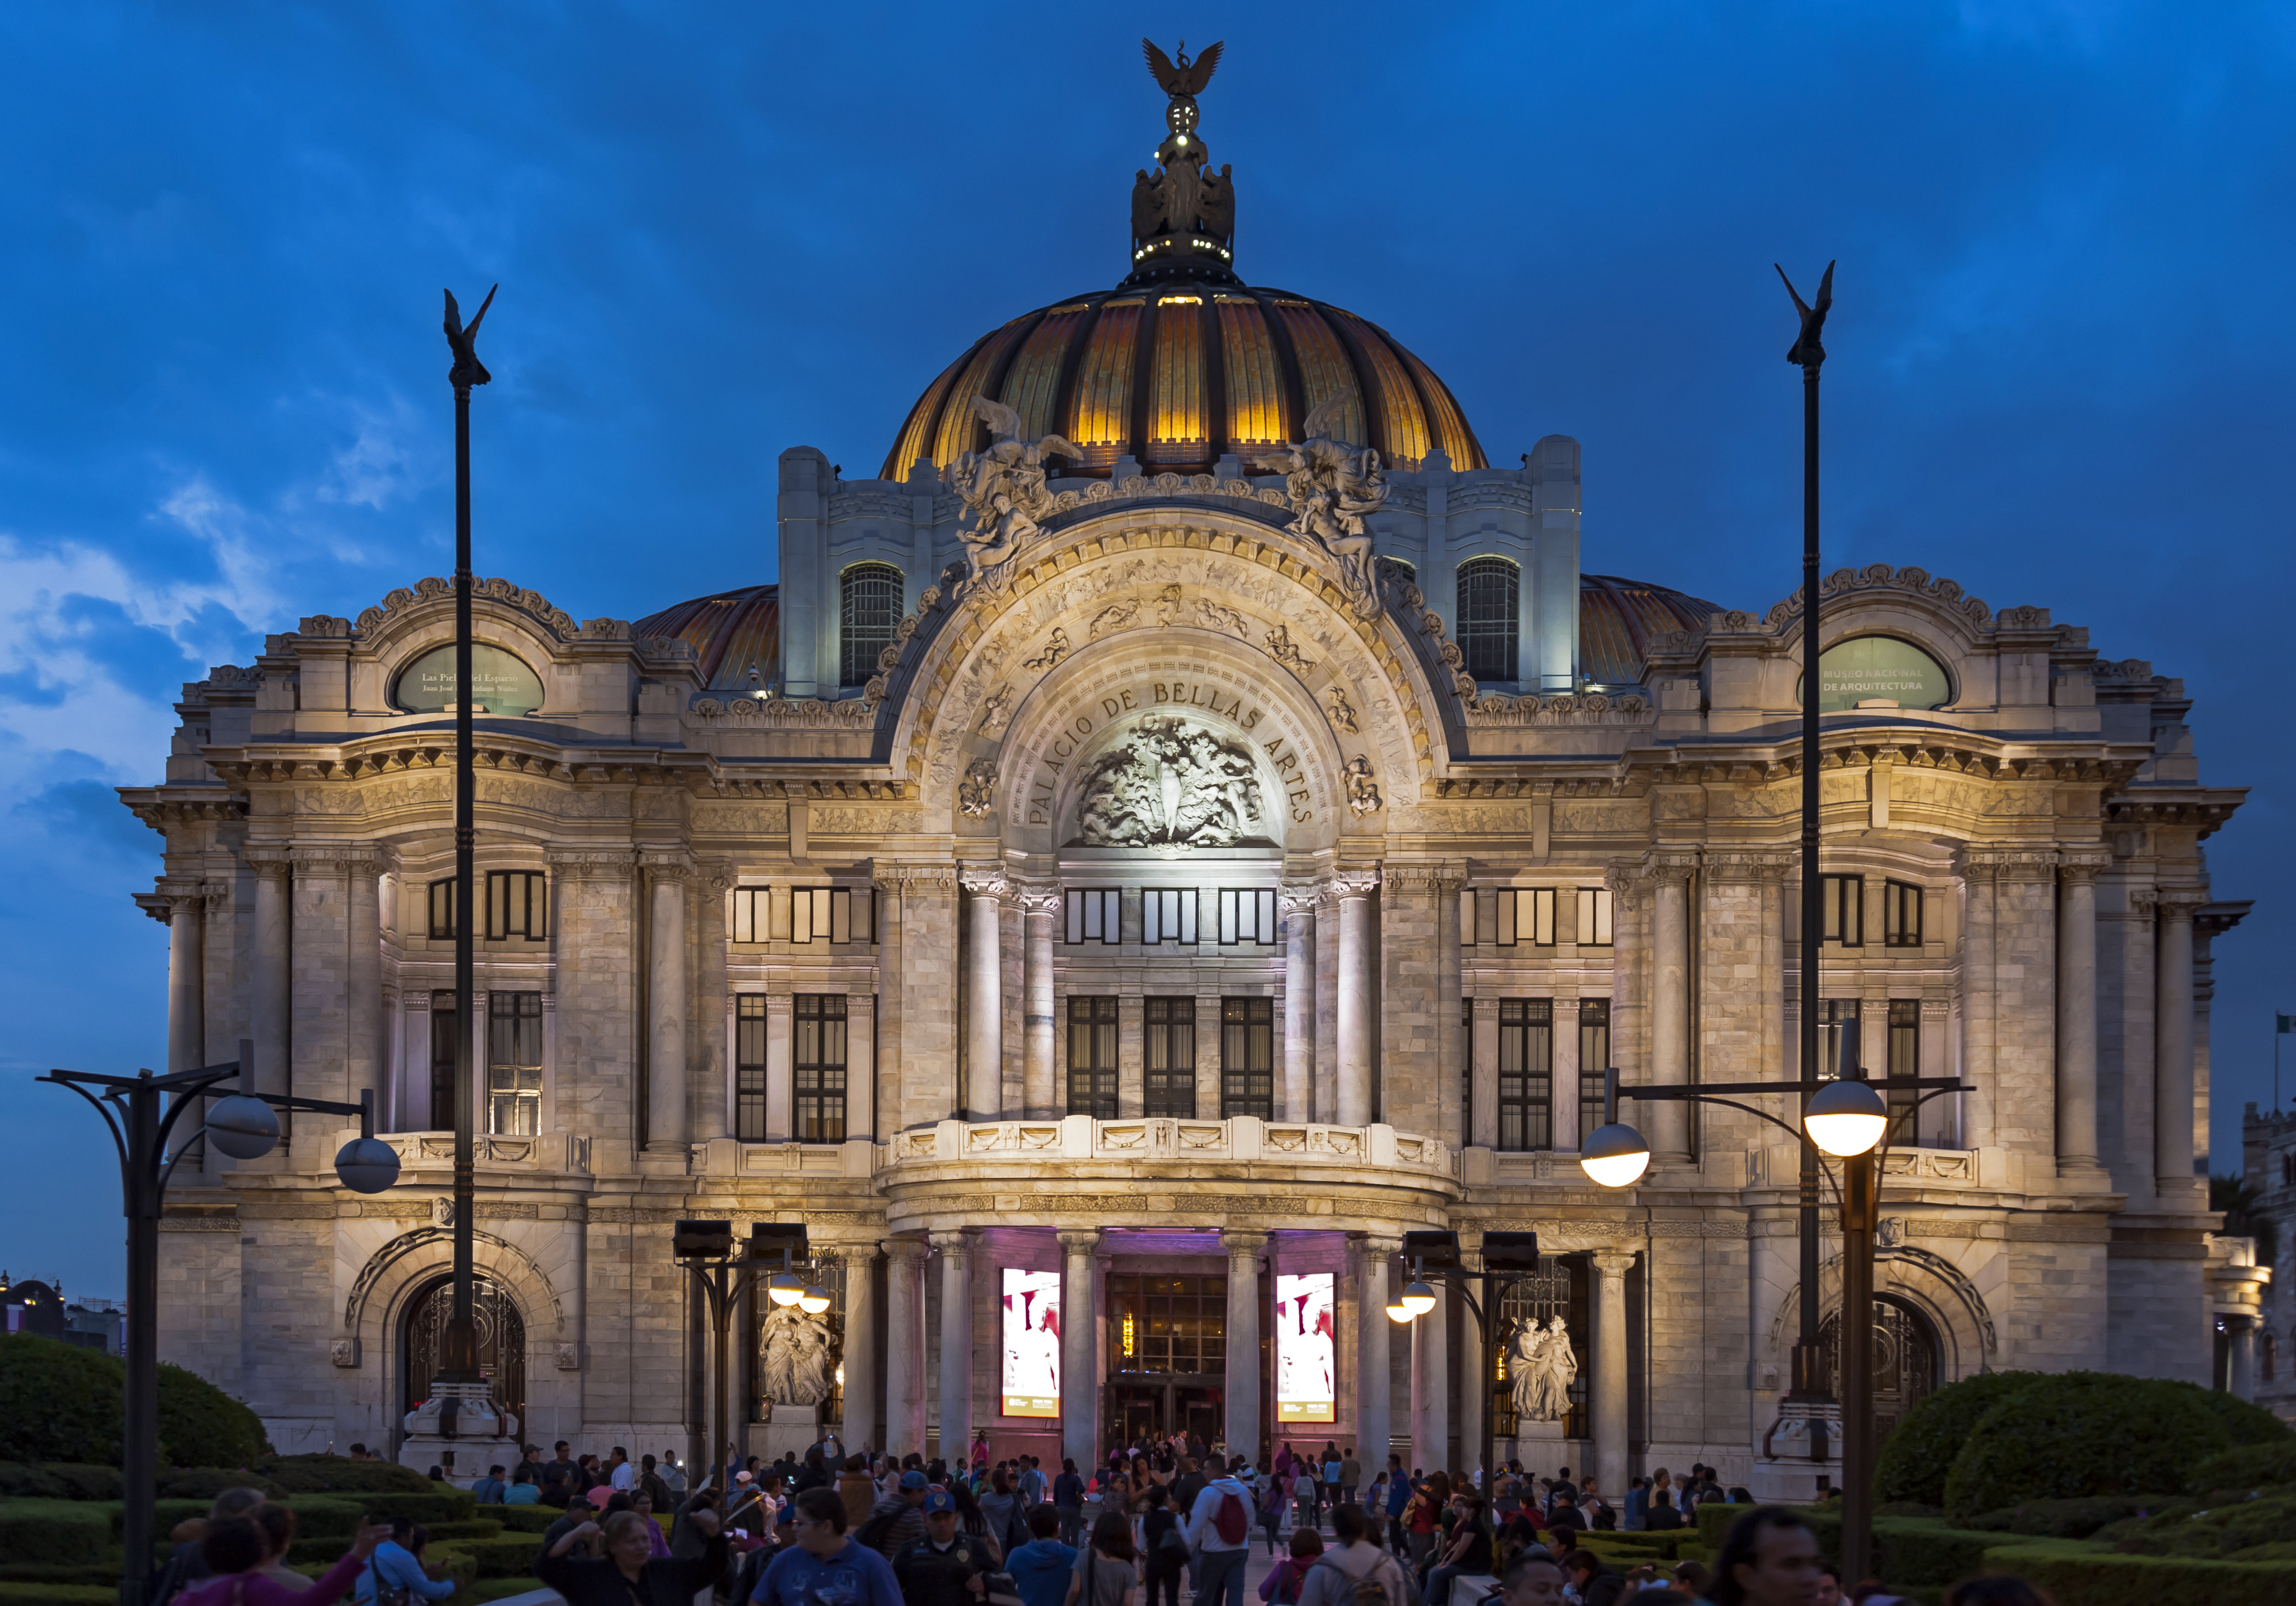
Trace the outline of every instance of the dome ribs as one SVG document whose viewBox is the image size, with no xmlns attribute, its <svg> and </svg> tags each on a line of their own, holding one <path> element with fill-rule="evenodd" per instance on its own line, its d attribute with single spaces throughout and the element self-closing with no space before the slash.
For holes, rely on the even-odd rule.
<svg viewBox="0 0 2296 1606">
<path fill-rule="evenodd" d="M 912 410 L 881 471 L 880 479 L 896 482 L 906 481 L 911 465 L 920 458 L 931 458 L 935 423 L 948 388 L 982 343 L 978 340 L 935 379 Z"/>
<path fill-rule="evenodd" d="M 1040 311 L 1014 319 L 989 335 L 978 346 L 964 372 L 946 399 L 936 431 L 932 461 L 943 467 L 964 452 L 980 450 L 988 444 L 985 424 L 971 411 L 970 401 L 975 396 L 996 397 L 1011 355 L 1044 315 Z"/>
</svg>

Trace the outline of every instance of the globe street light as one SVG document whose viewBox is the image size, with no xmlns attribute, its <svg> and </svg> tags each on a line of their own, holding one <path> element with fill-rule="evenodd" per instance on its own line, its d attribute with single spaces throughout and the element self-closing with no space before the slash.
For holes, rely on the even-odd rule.
<svg viewBox="0 0 2296 1606">
<path fill-rule="evenodd" d="M 1540 1267 L 1537 1234 L 1526 1232 L 1487 1231 L 1481 1234 L 1480 1270 L 1468 1270 L 1461 1260 L 1456 1232 L 1427 1230 L 1406 1233 L 1401 1250 L 1411 1278 L 1396 1301 L 1385 1307 L 1391 1321 L 1407 1324 L 1437 1307 L 1439 1296 L 1426 1279 L 1431 1276 L 1455 1290 L 1476 1322 L 1483 1360 L 1480 1391 L 1481 1421 L 1480 1462 L 1486 1489 L 1495 1487 L 1495 1370 L 1492 1362 L 1497 1342 L 1496 1325 L 1503 1300 L 1513 1285 L 1538 1273 Z"/>
<path fill-rule="evenodd" d="M 1611 1119 L 1591 1133 L 1580 1146 L 1580 1165 L 1588 1176 L 1600 1185 L 1614 1188 L 1630 1185 L 1642 1176 L 1652 1157 L 1648 1144 L 1636 1128 Z"/>
<path fill-rule="evenodd" d="M 1848 1077 L 1830 1082 L 1808 1101 L 1802 1122 L 1811 1141 L 1825 1153 L 1844 1158 L 1867 1154 L 1882 1139 L 1889 1119 L 1887 1105 L 1869 1083 L 1859 1078 Z"/>
</svg>

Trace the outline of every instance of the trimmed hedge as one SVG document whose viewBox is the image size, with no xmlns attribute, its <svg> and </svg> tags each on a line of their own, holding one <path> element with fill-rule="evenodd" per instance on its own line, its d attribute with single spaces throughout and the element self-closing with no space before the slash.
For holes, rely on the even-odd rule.
<svg viewBox="0 0 2296 1606">
<path fill-rule="evenodd" d="M 538 1505 L 486 1505 L 476 1508 L 488 1520 L 498 1522 L 505 1532 L 544 1534 L 563 1513 L 554 1508 Z"/>
<path fill-rule="evenodd" d="M 2170 1601 L 2207 1601 L 2210 1606 L 2284 1606 L 2296 1597 L 2296 1565 L 2282 1562 L 2240 1562 L 2114 1553 L 2078 1541 L 2036 1541 L 1989 1550 L 1984 1560 L 1987 1573 L 2013 1575 L 2047 1589 L 2060 1601 L 2087 1606 L 2156 1606 Z"/>
<path fill-rule="evenodd" d="M 2243 1446 L 2204 1460 L 2194 1468 L 2186 1487 L 2195 1494 L 2205 1495 L 2219 1490 L 2243 1490 L 2274 1485 L 2296 1484 L 2296 1437 L 2284 1441 Z"/>
<path fill-rule="evenodd" d="M 426 1493 L 439 1487 L 414 1469 L 383 1462 L 354 1462 L 340 1456 L 314 1454 L 266 1458 L 254 1464 L 254 1470 L 288 1493 L 389 1492 Z"/>
<path fill-rule="evenodd" d="M 111 1587 L 116 1589 L 120 1580 L 120 1567 L 115 1563 L 74 1565 L 10 1562 L 0 1564 L 0 1582 L 55 1584 Z"/>
<path fill-rule="evenodd" d="M 2157 1498 L 2121 1496 L 2065 1500 L 2038 1500 L 1970 1518 L 1964 1526 L 1969 1529 L 2046 1537 L 2083 1538 L 2112 1524 L 2160 1512 L 2163 1502 Z"/>
<path fill-rule="evenodd" d="M 116 1356 L 50 1339 L 17 1334 L 0 1336 L 0 1462 L 119 1464 L 124 1422 L 124 1365 Z M 174 1466 L 234 1466 L 251 1463 L 269 1449 L 259 1420 L 247 1406 L 189 1371 L 162 1363 L 159 1369 L 159 1438 L 162 1463 Z"/>
<path fill-rule="evenodd" d="M 118 1586 L 72 1586 L 61 1584 L 0 1582 L 0 1606 L 116 1606 L 119 1596 Z"/>
<path fill-rule="evenodd" d="M 467 1598 L 478 1605 L 545 1588 L 539 1579 L 529 1576 L 513 1577 L 480 1580 L 471 1586 Z"/>
<path fill-rule="evenodd" d="M 1874 1492 L 1881 1502 L 1916 1502 L 1942 1508 L 1946 1504 L 1944 1487 L 1952 1464 L 1978 1422 L 1996 1407 L 2046 1374 L 2030 1372 L 1983 1372 L 1946 1386 L 1918 1403 L 1899 1422 L 1882 1445 L 1875 1470 Z"/>
<path fill-rule="evenodd" d="M 111 1513 L 101 1505 L 55 1499 L 15 1499 L 0 1504 L 0 1561 L 54 1565 L 90 1565 L 102 1563 L 115 1553 L 116 1545 Z"/>
<path fill-rule="evenodd" d="M 2296 1447 L 2296 1430 L 2270 1411 L 2221 1389 L 2199 1389 L 2203 1403 L 2219 1417 L 2235 1446 L 2280 1446 Z"/>
<path fill-rule="evenodd" d="M 1955 1521 L 2035 1500 L 2177 1494 L 2192 1465 L 2230 1446 L 2230 1433 L 2192 1384 L 2077 1371 L 2030 1381 L 1981 1417 L 1955 1459 L 1946 1482 L 1946 1508 Z"/>
<path fill-rule="evenodd" d="M 253 1487 L 275 1501 L 284 1500 L 288 1491 L 271 1480 L 243 1468 L 191 1468 L 161 1474 L 156 1492 L 160 1498 L 203 1499 L 210 1501 L 226 1490 L 236 1487 Z"/>
<path fill-rule="evenodd" d="M 453 1549 L 472 1558 L 477 1579 L 526 1576 L 531 1571 L 540 1544 L 534 1536 L 520 1536 L 480 1539 L 456 1544 Z"/>
<path fill-rule="evenodd" d="M 2176 1501 L 2177 1510 L 2114 1524 L 2099 1536 L 2121 1552 L 2144 1554 L 2245 1559 L 2253 1547 L 2296 1544 L 2296 1489 L 2282 1489 L 2255 1499 L 2235 1496 L 2220 1505 L 2194 1509 L 2192 1501 Z"/>
</svg>

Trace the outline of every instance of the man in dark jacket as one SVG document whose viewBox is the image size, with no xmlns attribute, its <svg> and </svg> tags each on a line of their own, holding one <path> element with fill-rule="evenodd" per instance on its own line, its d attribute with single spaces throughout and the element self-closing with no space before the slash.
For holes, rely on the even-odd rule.
<svg viewBox="0 0 2296 1606">
<path fill-rule="evenodd" d="M 924 1472 L 913 1468 L 904 1472 L 895 1493 L 881 1497 L 855 1536 L 857 1541 L 891 1561 L 926 1535 L 922 1507 L 931 1491 Z"/>
<path fill-rule="evenodd" d="M 1085 1487 L 1073 1459 L 1063 1459 L 1062 1472 L 1054 1479 L 1052 1490 L 1053 1504 L 1061 1519 L 1060 1541 L 1072 1548 L 1079 1547 L 1082 1538 L 1082 1520 Z"/>
<path fill-rule="evenodd" d="M 991 1554 L 978 1538 L 959 1532 L 955 1500 L 947 1489 L 930 1489 L 922 1505 L 926 1529 L 924 1537 L 894 1556 L 893 1568 L 906 1606 L 975 1606 L 986 1597 L 985 1574 L 993 1569 Z"/>
<path fill-rule="evenodd" d="M 1577 1588 L 1582 1606 L 1615 1606 L 1626 1589 L 1626 1581 L 1622 1575 L 1611 1569 L 1596 1555 L 1585 1550 L 1572 1550 L 1563 1557 L 1562 1567 Z"/>
</svg>

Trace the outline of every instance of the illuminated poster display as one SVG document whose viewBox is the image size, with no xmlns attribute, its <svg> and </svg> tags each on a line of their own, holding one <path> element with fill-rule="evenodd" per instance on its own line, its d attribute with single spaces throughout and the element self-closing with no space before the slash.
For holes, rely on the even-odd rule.
<svg viewBox="0 0 2296 1606">
<path fill-rule="evenodd" d="M 1060 1366 L 1061 1361 L 1060 1273 L 1003 1269 L 1003 1325 L 1002 1413 L 1013 1417 L 1056 1418 L 1060 1415 Z"/>
<path fill-rule="evenodd" d="M 1278 1274 L 1275 1291 L 1277 1420 L 1283 1423 L 1331 1422 L 1335 1421 L 1336 1371 L 1333 1274 Z"/>
</svg>

